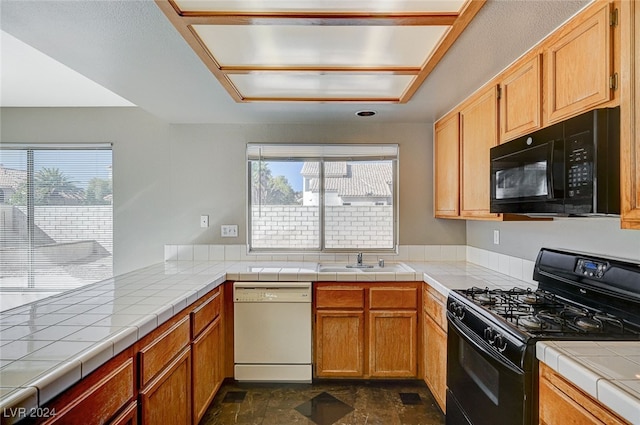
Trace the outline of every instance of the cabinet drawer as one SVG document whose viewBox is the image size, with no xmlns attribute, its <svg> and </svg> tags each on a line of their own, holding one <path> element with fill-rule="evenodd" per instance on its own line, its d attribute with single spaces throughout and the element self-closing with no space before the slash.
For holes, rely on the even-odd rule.
<svg viewBox="0 0 640 425">
<path fill-rule="evenodd" d="M 185 347 L 190 343 L 190 325 L 189 316 L 186 316 L 149 344 L 140 350 L 140 384 L 142 388 L 159 372 Z"/>
<path fill-rule="evenodd" d="M 56 411 L 55 415 L 42 423 L 46 424 L 91 425 L 96 425 L 105 423 L 133 398 L 134 390 L 134 375 L 133 358 L 128 358 L 110 372 L 99 381 L 80 394 L 72 398 L 70 402 L 64 404 L 62 408 L 52 407 Z M 74 396 L 70 393 L 69 397 Z"/>
<path fill-rule="evenodd" d="M 418 305 L 418 295 L 417 288 L 382 288 L 370 287 L 369 308 L 373 309 L 417 309 Z"/>
<path fill-rule="evenodd" d="M 221 309 L 221 305 L 220 288 L 217 288 L 207 301 L 206 301 L 191 312 L 191 316 L 192 338 L 196 338 L 203 330 L 219 316 Z"/>
<path fill-rule="evenodd" d="M 445 297 L 440 293 L 429 285 L 425 285 L 424 296 L 424 307 L 426 312 L 443 330 L 447 329 L 446 311 L 445 307 L 446 303 Z"/>
<path fill-rule="evenodd" d="M 344 286 L 340 287 L 332 286 L 328 286 L 324 287 L 317 287 L 316 292 L 316 308 L 320 309 L 325 308 L 364 308 L 364 288 L 356 286 L 354 287 L 348 287 Z"/>
</svg>

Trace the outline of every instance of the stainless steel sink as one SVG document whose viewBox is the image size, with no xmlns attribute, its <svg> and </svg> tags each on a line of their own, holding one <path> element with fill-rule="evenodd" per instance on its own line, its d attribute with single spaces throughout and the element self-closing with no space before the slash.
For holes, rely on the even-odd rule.
<svg viewBox="0 0 640 425">
<path fill-rule="evenodd" d="M 358 266 L 350 264 L 336 263 L 320 263 L 318 266 L 318 272 L 350 273 L 374 273 L 387 272 L 391 273 L 404 272 L 415 272 L 413 269 L 403 263 L 399 262 L 392 263 L 388 262 L 382 267 L 378 265 L 366 265 Z"/>
</svg>

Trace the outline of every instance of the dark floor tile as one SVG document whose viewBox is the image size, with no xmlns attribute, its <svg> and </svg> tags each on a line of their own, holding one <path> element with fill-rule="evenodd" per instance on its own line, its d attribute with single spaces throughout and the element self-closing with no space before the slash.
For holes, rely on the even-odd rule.
<svg viewBox="0 0 640 425">
<path fill-rule="evenodd" d="M 202 425 L 353 425 L 361 424 L 374 425 L 444 425 L 444 416 L 437 406 L 426 385 L 421 381 L 364 381 L 360 380 L 340 381 L 321 381 L 310 384 L 252 383 L 244 383 L 228 380 L 223 385 L 200 423 Z M 417 394 L 421 402 L 417 404 L 403 404 L 401 394 Z M 239 400 L 240 393 L 245 393 L 244 400 Z M 337 410 L 338 406 L 342 406 L 343 412 Z M 311 400 L 315 400 L 315 406 Z"/>
<path fill-rule="evenodd" d="M 409 392 L 405 393 L 400 391 L 399 395 L 401 400 L 404 405 L 412 405 L 421 404 L 422 400 L 419 394 L 414 392 Z"/>
<path fill-rule="evenodd" d="M 350 406 L 326 392 L 323 392 L 296 407 L 295 410 L 319 425 L 331 425 L 339 419 L 354 410 L 353 407 Z"/>
<path fill-rule="evenodd" d="M 222 403 L 241 403 L 245 399 L 247 392 L 248 391 L 230 391 L 225 394 L 223 401 L 222 399 Z"/>
</svg>

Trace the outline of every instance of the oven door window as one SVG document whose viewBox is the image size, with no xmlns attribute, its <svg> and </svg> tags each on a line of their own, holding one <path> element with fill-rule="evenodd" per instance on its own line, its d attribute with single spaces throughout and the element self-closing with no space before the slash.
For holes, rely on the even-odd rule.
<svg viewBox="0 0 640 425">
<path fill-rule="evenodd" d="M 458 360 L 460 365 L 471 379 L 493 404 L 499 405 L 499 371 L 467 344 L 461 344 L 460 347 Z"/>
<path fill-rule="evenodd" d="M 494 194 L 496 200 L 503 200 L 529 198 L 547 198 L 550 194 L 550 167 L 549 162 L 551 144 L 546 144 L 494 159 L 492 163 Z"/>
</svg>

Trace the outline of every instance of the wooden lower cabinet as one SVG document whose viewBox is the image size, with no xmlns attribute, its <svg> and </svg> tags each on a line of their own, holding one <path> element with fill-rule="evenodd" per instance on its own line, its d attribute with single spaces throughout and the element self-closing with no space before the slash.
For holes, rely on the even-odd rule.
<svg viewBox="0 0 640 425">
<path fill-rule="evenodd" d="M 544 364 L 540 362 L 539 399 L 539 424 L 544 425 L 623 425 L 628 423 L 603 406 L 596 400 L 573 385 Z"/>
<path fill-rule="evenodd" d="M 199 423 L 224 380 L 224 330 L 222 313 L 223 309 L 224 289 L 220 286 L 204 299 L 201 305 L 195 308 L 190 314 L 191 318 L 192 342 L 191 347 L 192 355 L 192 417 L 194 425 Z"/>
<path fill-rule="evenodd" d="M 45 420 L 39 421 L 45 424 L 84 425 L 95 425 L 107 423 L 112 418 L 129 402 L 133 399 L 134 391 L 134 371 L 133 360 L 130 356 L 122 360 L 117 359 L 108 363 L 104 369 L 99 369 L 82 384 L 74 387 L 47 406 L 47 410 L 56 413 Z"/>
<path fill-rule="evenodd" d="M 364 314 L 363 310 L 349 311 L 335 311 L 329 310 L 316 312 L 315 353 L 315 372 L 317 377 L 362 377 L 364 373 Z"/>
<path fill-rule="evenodd" d="M 199 423 L 221 385 L 224 378 L 222 368 L 222 341 L 221 322 L 219 317 L 214 321 L 192 342 L 192 380 L 193 402 L 193 423 Z"/>
<path fill-rule="evenodd" d="M 446 385 L 447 345 L 447 333 L 439 327 L 433 319 L 425 314 L 423 327 L 425 336 L 424 353 L 425 363 L 424 367 L 425 381 L 436 401 L 442 410 L 446 412 Z"/>
<path fill-rule="evenodd" d="M 423 360 L 424 380 L 442 411 L 446 412 L 446 391 L 447 347 L 446 298 L 428 284 L 424 284 L 424 289 L 423 298 L 424 302 L 423 321 Z"/>
<path fill-rule="evenodd" d="M 49 417 L 36 419 L 36 424 L 85 425 L 113 424 L 111 425 L 198 424 L 226 376 L 224 367 L 225 353 L 225 309 L 223 285 L 221 285 L 120 353 L 44 406 L 44 410 L 56 413 Z"/>
<path fill-rule="evenodd" d="M 314 335 L 315 357 L 315 368 L 314 373 L 316 377 L 347 378 L 417 378 L 418 332 L 417 308 L 420 298 L 419 283 L 412 282 L 394 283 L 323 283 L 314 284 L 315 331 Z"/>
<path fill-rule="evenodd" d="M 416 310 L 408 311 L 399 311 L 370 311 L 368 317 L 369 339 L 369 376 L 374 377 L 417 377 L 417 314 Z"/>
<path fill-rule="evenodd" d="M 162 371 L 151 381 L 147 387 L 140 391 L 141 422 L 146 425 L 179 424 L 190 425 L 192 416 L 191 399 L 191 348 L 187 347 Z"/>
</svg>

